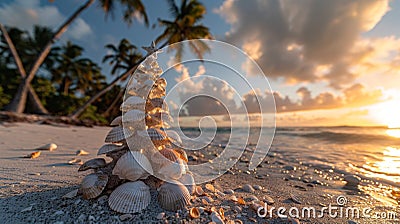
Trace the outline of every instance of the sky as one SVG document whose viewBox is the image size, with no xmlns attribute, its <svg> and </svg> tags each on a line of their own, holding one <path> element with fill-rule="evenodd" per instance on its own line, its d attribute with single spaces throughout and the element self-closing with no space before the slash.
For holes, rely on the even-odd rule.
<svg viewBox="0 0 400 224">
<path fill-rule="evenodd" d="M 167 79 L 170 87 L 189 77 L 208 75 L 219 77 L 220 81 L 211 81 L 205 77 L 198 77 L 197 82 L 186 82 L 182 89 L 177 91 L 175 98 L 184 97 L 188 90 L 211 92 L 232 107 L 241 108 L 241 103 L 246 105 L 250 112 L 260 112 L 255 99 L 261 99 L 269 108 L 271 102 L 267 102 L 272 94 L 275 98 L 277 114 L 276 119 L 277 125 L 286 126 L 364 125 L 383 125 L 391 127 L 400 127 L 400 45 L 400 28 L 397 23 L 400 19 L 400 1 L 376 0 L 351 1 L 347 0 L 324 1 L 318 0 L 301 0 L 297 1 L 285 0 L 217 0 L 213 1 L 201 1 L 208 11 L 201 23 L 209 27 L 214 39 L 229 43 L 246 52 L 259 65 L 260 71 L 248 60 L 243 59 L 238 70 L 252 83 L 254 88 L 238 87 L 233 88 L 228 84 L 237 82 L 238 76 L 227 76 L 223 70 L 213 70 L 211 64 L 187 64 L 175 69 Z M 61 39 L 61 43 L 70 40 L 84 47 L 86 56 L 97 62 L 103 69 L 104 74 L 109 74 L 110 70 L 109 65 L 100 63 L 107 51 L 103 46 L 110 43 L 116 44 L 123 38 L 127 38 L 137 46 L 149 45 L 163 30 L 157 24 L 157 18 L 171 19 L 166 1 L 160 0 L 143 0 L 152 26 L 146 28 L 141 20 L 135 22 L 129 26 L 122 21 L 119 7 L 113 16 L 105 18 L 102 9 L 95 3 L 76 20 Z M 62 1 L 32 0 L 7 0 L 0 2 L 0 21 L 6 25 L 19 27 L 30 31 L 34 24 L 46 25 L 55 28 L 82 4 L 81 0 Z M 217 114 L 222 124 L 225 120 L 225 110 L 206 99 L 199 99 L 192 102 L 188 101 L 183 109 L 190 115 Z M 168 103 L 172 105 L 183 103 L 173 99 Z M 264 85 L 264 76 L 268 79 L 270 85 Z M 256 115 L 252 120 L 257 121 Z"/>
</svg>

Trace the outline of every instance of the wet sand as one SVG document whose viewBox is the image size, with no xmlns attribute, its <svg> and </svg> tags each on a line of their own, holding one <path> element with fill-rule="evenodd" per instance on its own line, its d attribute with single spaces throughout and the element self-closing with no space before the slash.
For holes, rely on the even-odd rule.
<svg viewBox="0 0 400 224">
<path fill-rule="evenodd" d="M 85 200 L 78 196 L 67 200 L 62 196 L 77 188 L 82 178 L 91 171 L 77 173 L 78 165 L 69 165 L 68 161 L 75 158 L 85 161 L 95 157 L 98 149 L 103 143 L 104 138 L 110 129 L 106 127 L 97 127 L 91 128 L 61 125 L 46 125 L 18 123 L 0 125 L 0 223 L 155 223 L 178 223 L 182 222 L 207 223 L 211 221 L 209 213 L 213 208 L 223 208 L 226 220 L 240 220 L 244 223 L 297 223 L 293 220 L 279 217 L 276 212 L 279 207 L 286 208 L 286 216 L 290 208 L 295 215 L 296 210 L 300 211 L 298 223 L 399 223 L 399 220 L 347 217 L 338 213 L 336 219 L 326 209 L 322 218 L 302 217 L 301 212 L 304 207 L 313 207 L 319 216 L 323 207 L 337 206 L 337 196 L 344 196 L 347 202 L 343 207 L 371 208 L 373 213 L 390 215 L 389 211 L 400 217 L 398 207 L 393 207 L 396 202 L 375 198 L 363 191 L 344 189 L 343 175 L 327 169 L 305 165 L 307 161 L 287 161 L 274 146 L 265 161 L 254 171 L 248 171 L 248 161 L 252 152 L 246 151 L 240 161 L 229 171 L 211 183 L 216 188 L 216 192 L 210 192 L 201 184 L 208 196 L 194 198 L 191 207 L 197 207 L 204 211 L 198 219 L 190 219 L 185 211 L 176 213 L 162 210 L 156 202 L 156 192 L 152 191 L 153 201 L 150 206 L 141 213 L 126 216 L 112 211 L 108 208 L 106 197 L 102 196 L 92 200 Z M 273 198 L 273 203 L 268 206 L 269 210 L 275 207 L 271 216 L 259 217 L 252 207 L 252 200 L 268 201 Z M 21 158 L 32 152 L 34 148 L 49 143 L 56 143 L 59 147 L 54 151 L 43 151 L 37 159 Z M 210 160 L 221 148 L 211 147 L 202 153 L 197 152 L 188 155 L 197 157 L 197 161 L 190 161 L 190 163 L 201 163 Z M 252 185 L 255 189 L 253 193 L 245 192 L 241 187 L 247 184 Z M 91 154 L 85 156 L 76 156 L 76 151 L 83 149 Z M 231 200 L 233 195 L 237 198 L 243 197 L 245 205 Z M 361 189 L 373 183 L 362 182 Z"/>
</svg>

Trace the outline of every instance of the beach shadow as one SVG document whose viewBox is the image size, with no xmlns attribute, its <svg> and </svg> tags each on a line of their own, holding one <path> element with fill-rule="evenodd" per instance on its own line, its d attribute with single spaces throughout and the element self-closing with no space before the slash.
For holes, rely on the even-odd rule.
<svg viewBox="0 0 400 224">
<path fill-rule="evenodd" d="M 71 166 L 75 166 L 68 163 L 54 163 L 52 164 L 48 164 L 44 166 L 47 167 L 60 167 Z"/>
</svg>

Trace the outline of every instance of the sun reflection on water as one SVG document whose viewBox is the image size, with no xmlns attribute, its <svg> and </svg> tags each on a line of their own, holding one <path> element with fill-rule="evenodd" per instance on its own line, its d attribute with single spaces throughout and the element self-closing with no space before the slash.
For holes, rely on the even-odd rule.
<svg viewBox="0 0 400 224">
<path fill-rule="evenodd" d="M 378 172 L 376 173 L 384 174 L 386 177 L 388 179 L 395 182 L 400 182 L 400 149 L 392 147 L 386 147 L 384 152 L 383 153 L 382 161 L 379 161 L 374 164 L 374 166 L 377 170 Z"/>
<path fill-rule="evenodd" d="M 387 131 L 386 129 L 386 134 L 392 137 L 399 138 L 400 138 L 400 129 L 388 129 Z"/>
</svg>

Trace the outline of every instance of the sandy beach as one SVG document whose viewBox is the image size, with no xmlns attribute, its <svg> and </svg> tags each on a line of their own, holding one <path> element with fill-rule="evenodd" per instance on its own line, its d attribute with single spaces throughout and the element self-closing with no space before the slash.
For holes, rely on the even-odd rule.
<svg viewBox="0 0 400 224">
<path fill-rule="evenodd" d="M 347 200 L 345 206 L 364 208 L 369 207 L 375 212 L 386 212 L 391 211 L 398 215 L 399 209 L 390 204 L 387 200 L 378 200 L 363 191 L 349 190 L 343 189 L 344 184 L 343 175 L 332 171 L 324 171 L 306 164 L 301 161 L 294 162 L 285 160 L 280 151 L 273 147 L 264 162 L 254 171 L 248 171 L 247 166 L 251 151 L 247 150 L 238 163 L 229 171 L 211 183 L 217 190 L 211 192 L 201 185 L 208 196 L 193 198 L 191 207 L 198 207 L 202 213 L 198 219 L 190 219 L 186 211 L 176 213 L 162 210 L 156 202 L 156 192 L 152 191 L 153 201 L 149 207 L 140 214 L 123 215 L 112 211 L 108 208 L 106 196 L 101 196 L 97 199 L 85 200 L 78 196 L 71 198 L 62 198 L 66 193 L 78 188 L 82 177 L 91 171 L 77 172 L 79 165 L 69 165 L 68 161 L 74 158 L 84 161 L 96 157 L 97 150 L 103 143 L 104 138 L 108 131 L 109 127 L 95 127 L 91 128 L 61 125 L 45 125 L 21 123 L 4 123 L 0 127 L 0 223 L 7 223 L 178 223 L 182 222 L 197 223 L 207 223 L 212 221 L 208 212 L 213 208 L 224 210 L 226 220 L 240 220 L 245 223 L 398 223 L 398 220 L 348 217 L 338 215 L 334 218 L 328 214 L 327 210 L 323 211 L 323 217 L 304 217 L 300 216 L 296 219 L 280 218 L 276 212 L 278 207 L 283 207 L 287 209 L 296 208 L 301 212 L 303 207 L 315 207 L 318 216 L 322 208 L 330 205 L 337 206 L 337 196 L 343 196 Z M 269 202 L 268 209 L 275 207 L 271 216 L 259 217 L 250 204 L 255 200 Z M 37 159 L 22 158 L 35 148 L 48 143 L 54 143 L 59 146 L 55 151 L 43 151 Z M 209 147 L 206 153 L 195 152 L 188 155 L 198 159 L 190 163 L 200 163 L 206 161 L 219 149 L 215 147 Z M 76 151 L 82 149 L 90 153 L 85 156 L 76 156 Z M 232 196 L 244 199 L 244 204 L 232 200 Z M 254 191 L 243 188 L 246 184 L 253 186 Z M 360 185 L 368 186 L 373 183 L 364 182 Z"/>
</svg>

